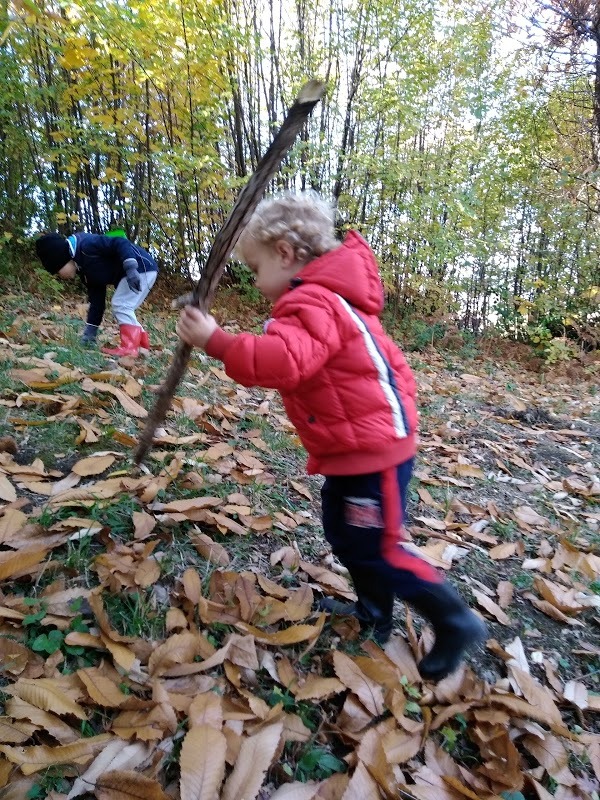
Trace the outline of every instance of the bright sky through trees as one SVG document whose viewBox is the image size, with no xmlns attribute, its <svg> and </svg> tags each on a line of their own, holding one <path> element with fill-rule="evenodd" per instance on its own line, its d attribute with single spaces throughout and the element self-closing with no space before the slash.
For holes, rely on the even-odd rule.
<svg viewBox="0 0 600 800">
<path fill-rule="evenodd" d="M 5 135 L 0 142 L 0 227 L 9 237 L 36 229 L 103 231 L 118 220 L 133 239 L 150 246 L 169 269 L 183 271 L 201 263 L 237 191 L 250 174 L 301 82 L 315 74 L 327 81 L 328 93 L 272 187 L 315 188 L 338 203 L 342 226 L 357 226 L 370 240 L 380 259 L 393 310 L 427 314 L 457 308 L 469 328 L 497 318 L 511 325 L 526 313 L 528 319 L 594 312 L 595 287 L 599 286 L 597 210 L 598 192 L 594 89 L 589 37 L 571 38 L 559 15 L 534 5 L 474 0 L 444 3 L 334 0 L 178 2 L 92 0 L 83 4 L 18 1 L 4 17 L 0 64 L 0 114 Z"/>
</svg>

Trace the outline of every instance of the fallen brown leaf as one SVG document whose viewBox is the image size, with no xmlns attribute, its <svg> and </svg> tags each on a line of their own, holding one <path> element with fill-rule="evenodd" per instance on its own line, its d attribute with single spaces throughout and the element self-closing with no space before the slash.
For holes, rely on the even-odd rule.
<svg viewBox="0 0 600 800">
<path fill-rule="evenodd" d="M 200 533 L 196 533 L 189 537 L 191 542 L 201 556 L 211 563 L 217 564 L 219 566 L 229 566 L 230 559 L 226 549 L 220 544 L 216 542 L 206 534 Z"/>
<path fill-rule="evenodd" d="M 489 557 L 494 560 L 503 560 L 508 558 L 515 554 L 517 550 L 517 542 L 506 542 L 495 546 L 488 551 Z"/>
<path fill-rule="evenodd" d="M 510 619 L 500 606 L 482 592 L 472 587 L 471 590 L 476 599 L 478 604 L 480 605 L 497 619 L 497 621 L 504 625 L 509 626 L 513 624 Z"/>
<path fill-rule="evenodd" d="M 15 553 L 9 552 L 4 552 L 0 553 L 0 581 L 28 572 L 45 558 L 47 551 L 45 548 L 40 548 L 32 547 L 31 549 L 19 551 Z"/>
<path fill-rule="evenodd" d="M 382 688 L 364 674 L 352 658 L 339 651 L 334 651 L 333 656 L 334 668 L 337 676 L 343 684 L 356 694 L 367 710 L 374 716 L 382 714 L 385 707 Z"/>
<path fill-rule="evenodd" d="M 81 776 L 75 780 L 74 784 L 67 796 L 67 800 L 73 799 L 94 790 L 97 780 L 107 773 L 119 770 L 132 770 L 148 759 L 154 747 L 140 742 L 128 744 L 117 738 L 112 738 Z"/>
<path fill-rule="evenodd" d="M 15 502 L 17 499 L 16 489 L 5 475 L 0 474 L 0 499 L 9 502 Z"/>
<path fill-rule="evenodd" d="M 271 795 L 270 800 L 311 800 L 316 797 L 320 786 L 320 784 L 295 782 L 290 784 L 285 784 L 278 789 Z"/>
<path fill-rule="evenodd" d="M 7 508 L 0 520 L 0 544 L 6 543 L 21 530 L 26 525 L 28 518 L 26 514 L 19 510 L 14 508 Z"/>
<path fill-rule="evenodd" d="M 242 797 L 246 800 L 255 800 L 266 773 L 274 758 L 278 748 L 283 728 L 283 723 L 279 722 L 267 726 L 254 735 L 243 739 L 238 757 L 233 771 L 225 783 L 221 796 L 221 800 L 238 800 Z"/>
<path fill-rule="evenodd" d="M 115 456 L 111 454 L 101 455 L 98 454 L 81 459 L 74 464 L 71 469 L 77 475 L 84 477 L 101 474 L 107 470 L 115 461 Z"/>
<path fill-rule="evenodd" d="M 134 771 L 118 770 L 112 770 L 99 777 L 95 786 L 95 793 L 98 800 L 170 800 L 158 782 Z"/>
<path fill-rule="evenodd" d="M 147 417 L 148 413 L 147 410 L 134 401 L 127 393 L 122 390 L 107 383 L 101 382 L 95 382 L 86 377 L 81 385 L 84 390 L 90 392 L 97 391 L 103 393 L 108 393 L 115 396 L 125 411 L 132 416 L 142 419 Z"/>
<path fill-rule="evenodd" d="M 345 685 L 338 678 L 323 678 L 319 676 L 310 676 L 302 686 L 295 690 L 294 694 L 297 701 L 303 700 L 314 699 L 322 700 L 345 690 Z"/>
<path fill-rule="evenodd" d="M 184 739 L 181 750 L 180 761 L 180 786 L 181 800 L 212 800 L 217 797 L 224 777 L 227 742 L 222 732 L 207 724 L 201 724 L 190 729 Z M 243 784 L 245 793 L 247 787 Z"/>
<path fill-rule="evenodd" d="M 127 699 L 127 697 L 112 680 L 104 675 L 101 669 L 95 668 L 79 669 L 76 674 L 82 682 L 85 687 L 88 694 L 92 700 L 100 706 L 108 708 L 119 708 Z"/>
<path fill-rule="evenodd" d="M 98 736 L 82 739 L 71 744 L 54 747 L 43 745 L 24 747 L 13 747 L 1 745 L 0 750 L 9 761 L 18 765 L 25 776 L 58 764 L 85 763 L 93 756 L 95 752 L 111 739 L 110 734 L 103 734 Z"/>
<path fill-rule="evenodd" d="M 87 720 L 87 716 L 83 708 L 64 692 L 56 681 L 47 678 L 33 679 L 20 678 L 17 682 L 6 688 L 6 692 L 17 697 L 45 711 L 49 711 L 60 715 L 71 714 L 81 720 Z"/>
</svg>

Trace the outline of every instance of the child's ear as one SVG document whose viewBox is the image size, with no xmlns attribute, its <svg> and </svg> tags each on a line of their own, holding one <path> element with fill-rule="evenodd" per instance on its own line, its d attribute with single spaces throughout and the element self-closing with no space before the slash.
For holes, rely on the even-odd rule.
<svg viewBox="0 0 600 800">
<path fill-rule="evenodd" d="M 292 245 L 283 239 L 275 241 L 275 250 L 277 254 L 281 259 L 283 268 L 288 268 L 294 265 L 296 261 L 295 251 Z"/>
</svg>

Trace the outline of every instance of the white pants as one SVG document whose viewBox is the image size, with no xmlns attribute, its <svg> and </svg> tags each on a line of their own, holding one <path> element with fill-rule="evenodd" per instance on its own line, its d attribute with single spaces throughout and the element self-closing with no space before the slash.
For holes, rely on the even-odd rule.
<svg viewBox="0 0 600 800">
<path fill-rule="evenodd" d="M 141 291 L 137 292 L 130 289 L 125 278 L 121 279 L 114 293 L 111 304 L 113 313 L 118 323 L 136 326 L 140 326 L 135 314 L 135 310 L 143 303 L 153 286 L 157 278 L 157 271 L 139 273 L 141 287 Z"/>
</svg>

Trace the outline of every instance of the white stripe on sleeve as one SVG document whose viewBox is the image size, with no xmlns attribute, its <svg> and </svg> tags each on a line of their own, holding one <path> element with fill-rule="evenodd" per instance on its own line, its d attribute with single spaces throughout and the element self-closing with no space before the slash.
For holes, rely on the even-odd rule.
<svg viewBox="0 0 600 800">
<path fill-rule="evenodd" d="M 388 367 L 378 348 L 368 327 L 348 302 L 342 297 L 336 294 L 342 305 L 362 334 L 365 345 L 377 371 L 379 384 L 390 406 L 395 432 L 399 438 L 406 438 L 408 434 L 399 399 L 390 382 Z"/>
</svg>

